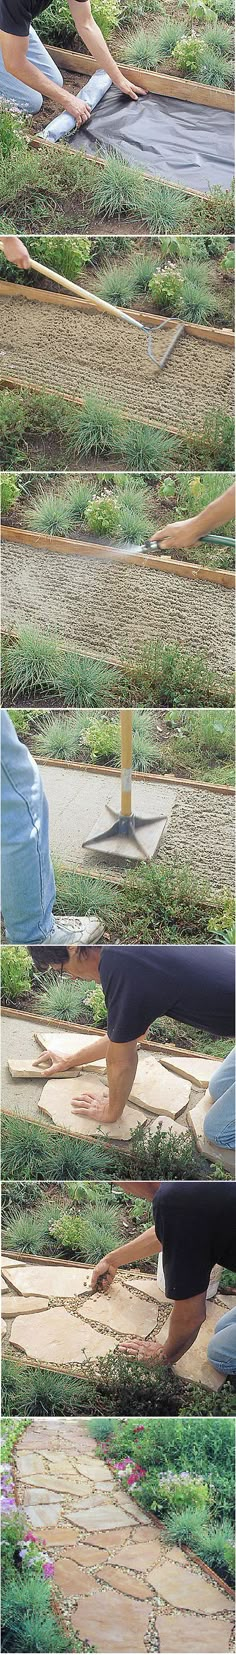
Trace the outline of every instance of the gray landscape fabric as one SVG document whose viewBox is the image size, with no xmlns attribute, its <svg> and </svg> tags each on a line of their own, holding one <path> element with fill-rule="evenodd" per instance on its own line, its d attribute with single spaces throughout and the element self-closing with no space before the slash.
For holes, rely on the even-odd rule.
<svg viewBox="0 0 236 1655">
<path fill-rule="evenodd" d="M 110 149 L 115 150 L 132 164 L 155 176 L 191 189 L 206 193 L 218 185 L 225 190 L 230 188 L 234 170 L 234 116 L 230 111 L 187 102 L 167 96 L 149 94 L 135 102 L 125 98 L 113 85 L 94 112 L 88 126 L 73 133 L 70 143 L 73 149 L 85 148 L 87 153 L 94 154 L 98 146 L 106 152 Z"/>
</svg>

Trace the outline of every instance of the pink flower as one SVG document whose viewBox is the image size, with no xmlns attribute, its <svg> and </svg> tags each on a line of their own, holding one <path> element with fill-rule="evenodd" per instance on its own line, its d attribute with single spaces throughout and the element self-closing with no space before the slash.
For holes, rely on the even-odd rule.
<svg viewBox="0 0 236 1655">
<path fill-rule="evenodd" d="M 33 1531 L 27 1531 L 27 1532 L 24 1536 L 24 1541 L 26 1542 L 33 1541 L 31 1542 L 36 1542 L 37 1538 L 34 1534 Z"/>
</svg>

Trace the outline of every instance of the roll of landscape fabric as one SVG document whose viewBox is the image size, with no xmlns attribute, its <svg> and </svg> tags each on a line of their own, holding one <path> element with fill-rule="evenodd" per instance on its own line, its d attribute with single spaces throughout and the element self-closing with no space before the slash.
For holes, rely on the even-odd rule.
<svg viewBox="0 0 236 1655">
<path fill-rule="evenodd" d="M 88 104 L 92 112 L 108 90 L 109 90 L 113 82 L 105 71 L 98 69 L 90 78 L 78 95 L 77 102 L 84 98 Z M 76 121 L 66 111 L 62 111 L 60 115 L 51 121 L 40 135 L 45 139 L 56 142 L 68 135 L 76 128 Z"/>
</svg>

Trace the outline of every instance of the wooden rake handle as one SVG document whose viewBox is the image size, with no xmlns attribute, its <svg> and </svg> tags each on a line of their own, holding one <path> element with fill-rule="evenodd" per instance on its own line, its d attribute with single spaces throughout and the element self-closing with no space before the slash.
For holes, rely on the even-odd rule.
<svg viewBox="0 0 236 1655">
<path fill-rule="evenodd" d="M 30 267 L 35 270 L 41 275 L 60 285 L 65 289 L 76 295 L 78 298 L 88 300 L 98 311 L 102 311 L 122 320 L 128 322 L 143 332 L 144 331 L 143 324 L 129 314 L 92 293 L 71 281 L 70 279 L 47 267 L 30 257 Z"/>
</svg>

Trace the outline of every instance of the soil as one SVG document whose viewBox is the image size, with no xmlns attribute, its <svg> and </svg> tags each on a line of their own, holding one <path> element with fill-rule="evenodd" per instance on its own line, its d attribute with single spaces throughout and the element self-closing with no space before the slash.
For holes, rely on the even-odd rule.
<svg viewBox="0 0 236 1655">
<path fill-rule="evenodd" d="M 112 661 L 115 657 L 132 660 L 137 649 L 150 640 L 177 644 L 195 652 L 205 650 L 208 661 L 213 667 L 220 662 L 222 672 L 227 675 L 234 667 L 234 608 L 231 591 L 172 575 L 119 563 L 81 558 L 42 553 L 41 559 L 39 551 L 8 543 L 6 538 L 2 548 L 3 604 L 2 624 L 5 629 L 35 624 L 36 613 L 38 628 L 58 636 L 65 642 L 77 642 L 80 651 Z M 55 580 L 57 584 L 57 602 L 55 608 Z"/>
<path fill-rule="evenodd" d="M 146 337 L 132 331 L 128 325 L 102 314 L 93 315 L 75 309 L 59 308 L 39 302 L 25 300 L 16 293 L 16 298 L 1 296 L 2 329 L 6 347 L 3 352 L 3 375 L 41 385 L 44 389 L 73 393 L 82 399 L 91 392 L 143 420 L 156 421 L 183 431 L 189 424 L 193 430 L 201 430 L 206 417 L 212 410 L 233 415 L 233 354 L 228 348 L 189 336 L 181 338 L 164 370 L 159 374 L 158 365 L 172 335 L 170 324 L 153 338 L 157 370 L 148 357 Z"/>
</svg>

